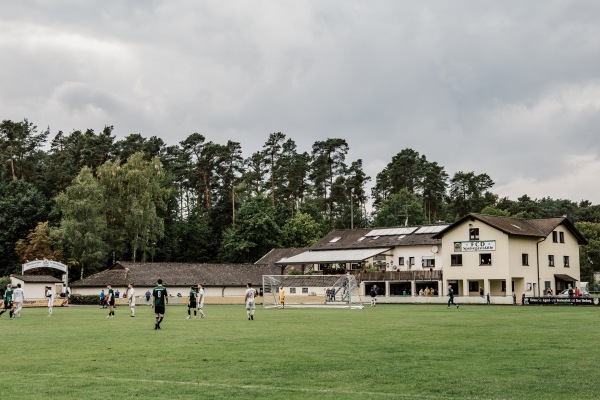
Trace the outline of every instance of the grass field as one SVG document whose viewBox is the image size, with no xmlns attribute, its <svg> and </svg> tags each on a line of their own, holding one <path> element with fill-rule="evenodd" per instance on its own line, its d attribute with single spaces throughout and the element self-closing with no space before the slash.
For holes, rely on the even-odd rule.
<svg viewBox="0 0 600 400">
<path fill-rule="evenodd" d="M 256 321 L 247 321 L 243 306 L 214 306 L 206 308 L 207 318 L 203 320 L 186 320 L 186 307 L 168 307 L 162 330 L 155 331 L 151 307 L 136 307 L 136 318 L 129 318 L 127 307 L 118 307 L 116 318 L 106 318 L 107 310 L 89 306 L 54 308 L 54 317 L 47 317 L 47 309 L 24 309 L 22 318 L 10 321 L 5 313 L 0 319 L 2 371 L 0 375 L 0 395 L 2 399 L 124 399 L 128 398 L 163 399 L 195 398 L 210 399 L 249 398 L 262 399 L 600 399 L 599 338 L 600 309 L 595 307 L 541 306 L 464 306 L 456 310 L 437 305 L 381 305 L 358 310 L 257 309 Z"/>
</svg>

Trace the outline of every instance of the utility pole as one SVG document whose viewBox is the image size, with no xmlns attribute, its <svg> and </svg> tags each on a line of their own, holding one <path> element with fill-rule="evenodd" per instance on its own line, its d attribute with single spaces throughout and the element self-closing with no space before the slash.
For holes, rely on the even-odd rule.
<svg viewBox="0 0 600 400">
<path fill-rule="evenodd" d="M 353 231 L 353 197 L 353 193 L 354 189 L 352 188 L 351 187 L 350 194 L 350 200 L 351 218 L 351 228 Z"/>
</svg>

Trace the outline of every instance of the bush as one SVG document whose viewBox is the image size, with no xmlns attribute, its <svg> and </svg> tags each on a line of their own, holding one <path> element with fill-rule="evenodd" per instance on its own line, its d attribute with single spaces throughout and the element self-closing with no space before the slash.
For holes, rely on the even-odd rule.
<svg viewBox="0 0 600 400">
<path fill-rule="evenodd" d="M 95 295 L 72 295 L 69 299 L 69 304 L 78 305 L 99 305 L 99 296 Z"/>
</svg>

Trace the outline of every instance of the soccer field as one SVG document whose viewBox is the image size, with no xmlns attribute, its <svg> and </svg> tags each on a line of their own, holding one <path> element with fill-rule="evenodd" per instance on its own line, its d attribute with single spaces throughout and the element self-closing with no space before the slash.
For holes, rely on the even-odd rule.
<svg viewBox="0 0 600 400">
<path fill-rule="evenodd" d="M 363 310 L 327 309 L 257 309 L 255 321 L 248 321 L 243 306 L 206 306 L 207 319 L 185 320 L 187 307 L 169 306 L 161 330 L 155 330 L 151 307 L 136 307 L 136 318 L 129 318 L 127 307 L 117 307 L 116 318 L 106 318 L 108 310 L 89 306 L 54 308 L 54 317 L 47 317 L 47 309 L 24 309 L 22 318 L 10 321 L 5 313 L 0 319 L 1 351 L 3 370 L 0 379 L 0 395 L 4 399 L 62 399 L 191 398 L 214 399 L 242 398 L 275 399 L 600 399 L 599 338 L 600 309 L 593 307 L 545 306 L 463 306 L 458 309 L 448 309 L 443 305 L 381 305 Z"/>
</svg>

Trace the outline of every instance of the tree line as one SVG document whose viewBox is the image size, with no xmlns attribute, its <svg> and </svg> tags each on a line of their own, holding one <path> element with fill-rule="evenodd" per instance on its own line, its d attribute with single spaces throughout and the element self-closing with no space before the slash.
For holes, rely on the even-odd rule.
<svg viewBox="0 0 600 400">
<path fill-rule="evenodd" d="M 376 176 L 371 192 L 367 194 L 367 186 L 371 179 L 363 170 L 362 160 L 347 161 L 349 146 L 344 138 L 331 138 L 315 142 L 309 151 L 299 150 L 294 140 L 281 132 L 267 134 L 262 149 L 245 158 L 240 143 L 229 140 L 224 143 L 209 142 L 201 133 L 193 133 L 176 145 L 168 145 L 158 136 L 147 138 L 137 133 L 116 141 L 111 125 L 99 132 L 89 129 L 51 135 L 49 128 L 40 129 L 26 119 L 19 122 L 4 120 L 0 125 L 0 236 L 0 276 L 18 272 L 22 263 L 39 257 L 65 262 L 72 270 L 70 276 L 78 278 L 97 272 L 117 260 L 187 262 L 254 262 L 275 247 L 308 247 L 331 230 L 355 227 L 385 227 L 443 222 L 450 223 L 470 212 L 529 218 L 568 216 L 591 241 L 582 251 L 582 270 L 589 276 L 600 264 L 600 243 L 593 238 L 599 236 L 600 207 L 584 200 L 578 203 L 569 200 L 545 198 L 532 200 L 526 194 L 516 200 L 500 197 L 492 192 L 494 181 L 485 173 L 458 171 L 450 178 L 444 167 L 409 148 L 399 151 Z M 372 203 L 372 213 L 366 210 Z"/>
</svg>

